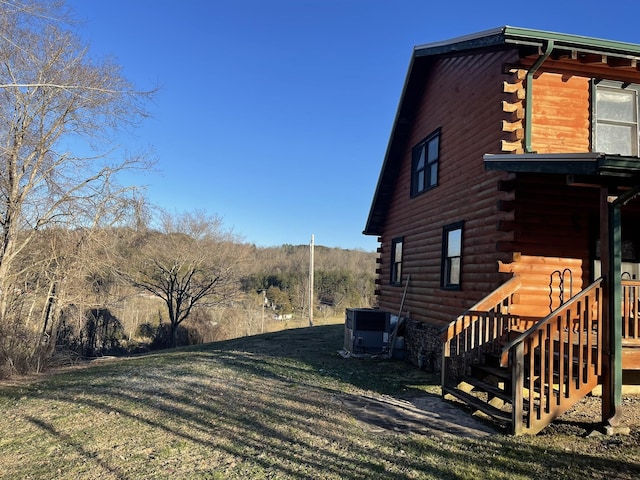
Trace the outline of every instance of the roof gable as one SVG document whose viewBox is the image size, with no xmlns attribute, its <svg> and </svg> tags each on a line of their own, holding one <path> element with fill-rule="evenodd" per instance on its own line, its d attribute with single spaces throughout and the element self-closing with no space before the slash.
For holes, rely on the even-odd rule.
<svg viewBox="0 0 640 480">
<path fill-rule="evenodd" d="M 413 105 L 421 93 L 422 84 L 428 73 L 430 65 L 437 57 L 479 53 L 495 50 L 517 49 L 521 56 L 540 54 L 551 45 L 553 49 L 551 59 L 566 59 L 577 62 L 597 62 L 638 69 L 640 57 L 640 45 L 581 36 L 506 26 L 444 41 L 431 43 L 414 47 L 387 148 L 365 228 L 363 233 L 369 235 L 381 235 L 387 211 L 393 194 L 393 190 L 404 148 L 411 130 L 409 120 Z"/>
</svg>

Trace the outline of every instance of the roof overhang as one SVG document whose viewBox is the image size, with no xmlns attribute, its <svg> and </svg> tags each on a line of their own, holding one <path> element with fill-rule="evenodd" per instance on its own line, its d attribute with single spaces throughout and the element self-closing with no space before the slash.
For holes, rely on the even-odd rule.
<svg viewBox="0 0 640 480">
<path fill-rule="evenodd" d="M 575 51 L 584 54 L 589 54 L 619 57 L 631 59 L 640 57 L 640 45 L 632 43 L 622 42 L 569 34 L 507 26 L 493 29 L 444 41 L 425 44 L 414 47 L 414 56 L 419 57 L 453 53 L 495 47 L 502 47 L 509 45 L 539 48 L 553 40 L 555 50 Z"/>
<path fill-rule="evenodd" d="M 571 179 L 570 183 L 597 185 L 618 185 L 623 186 L 639 184 L 640 180 L 640 157 L 615 155 L 593 152 L 588 153 L 558 154 L 484 154 L 485 169 L 489 171 L 498 171 L 518 173 L 530 173 L 566 175 Z"/>
</svg>

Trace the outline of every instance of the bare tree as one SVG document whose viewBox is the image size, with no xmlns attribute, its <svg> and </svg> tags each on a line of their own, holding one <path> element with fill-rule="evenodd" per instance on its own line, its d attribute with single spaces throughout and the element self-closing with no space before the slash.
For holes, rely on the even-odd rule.
<svg viewBox="0 0 640 480">
<path fill-rule="evenodd" d="M 123 127 L 136 125 L 146 115 L 143 106 L 151 92 L 139 92 L 123 77 L 117 64 L 110 60 L 96 61 L 73 32 L 73 24 L 63 2 L 28 0 L 0 0 L 0 331 L 9 318 L 12 304 L 18 297 L 21 271 L 18 265 L 19 256 L 35 238 L 36 233 L 48 228 L 92 227 L 118 221 L 123 211 L 130 206 L 132 189 L 118 187 L 115 174 L 126 168 L 142 166 L 142 157 L 116 158 L 117 149 L 109 137 Z"/>
<path fill-rule="evenodd" d="M 239 293 L 238 283 L 247 249 L 232 233 L 223 231 L 220 218 L 199 212 L 178 214 L 163 212 L 160 231 L 149 231 L 135 236 L 129 252 L 133 257 L 129 270 L 122 273 L 135 286 L 165 301 L 171 329 L 171 346 L 176 347 L 178 328 L 192 312 L 194 308 L 224 304 Z"/>
<path fill-rule="evenodd" d="M 87 140 L 96 149 L 113 129 L 124 124 L 134 124 L 144 116 L 141 102 L 147 95 L 135 91 L 121 75 L 118 66 L 108 61 L 96 63 L 90 59 L 85 48 L 71 31 L 62 29 L 64 13 L 58 4 L 20 1 L 0 1 L 0 199 L 0 280 L 4 292 L 11 280 L 12 264 L 16 256 L 32 239 L 36 231 L 52 225 L 86 225 L 121 205 L 123 190 L 115 185 L 114 175 L 124 168 L 133 166 L 138 159 L 126 159 L 115 164 L 109 162 L 105 152 L 98 151 L 82 154 L 70 150 L 74 147 L 86 152 Z M 6 307 L 4 297 L 0 302 L 0 319 Z"/>
</svg>

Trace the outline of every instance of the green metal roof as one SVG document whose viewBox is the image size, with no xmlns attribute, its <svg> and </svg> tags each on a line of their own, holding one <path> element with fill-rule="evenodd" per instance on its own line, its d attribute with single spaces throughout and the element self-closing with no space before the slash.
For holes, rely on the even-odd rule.
<svg viewBox="0 0 640 480">
<path fill-rule="evenodd" d="M 509 45 L 517 45 L 539 47 L 553 40 L 556 49 L 578 50 L 585 53 L 612 55 L 627 58 L 640 57 L 640 45 L 636 44 L 595 38 L 578 35 L 567 34 L 508 26 L 498 28 L 440 42 L 431 43 L 414 47 L 414 56 L 426 56 L 491 47 Z"/>
<path fill-rule="evenodd" d="M 565 175 L 568 184 L 579 185 L 604 186 L 617 189 L 630 187 L 639 188 L 640 184 L 640 158 L 591 152 L 570 154 L 563 153 L 553 154 L 484 154 L 485 169 L 489 171 L 498 171 L 520 173 L 532 173 Z"/>
</svg>

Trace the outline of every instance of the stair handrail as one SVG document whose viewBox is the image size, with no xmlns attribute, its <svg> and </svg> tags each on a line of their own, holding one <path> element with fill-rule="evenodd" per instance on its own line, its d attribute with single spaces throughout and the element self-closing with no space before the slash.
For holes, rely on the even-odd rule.
<svg viewBox="0 0 640 480">
<path fill-rule="evenodd" d="M 595 388 L 602 373 L 602 277 L 594 282 L 502 348 L 500 359 L 501 366 L 510 368 L 512 391 L 512 433 L 517 435 L 525 433 L 536 434 Z"/>
<path fill-rule="evenodd" d="M 503 302 L 517 291 L 522 286 L 522 281 L 520 277 L 516 275 L 503 284 L 495 290 L 468 309 L 466 310 L 444 328 L 441 333 L 441 339 L 443 343 L 449 342 L 460 330 L 455 327 L 459 322 L 463 322 L 468 315 L 473 312 L 488 312 L 503 304 Z M 501 311 L 495 313 L 503 313 L 507 315 L 510 313 Z"/>
<path fill-rule="evenodd" d="M 500 366 L 507 366 L 509 351 L 515 348 L 515 346 L 523 342 L 528 337 L 548 323 L 552 321 L 557 317 L 561 310 L 566 310 L 585 297 L 593 290 L 597 289 L 601 284 L 604 278 L 600 277 L 586 288 L 581 291 L 569 300 L 560 306 L 555 310 L 522 333 L 514 339 L 502 347 L 502 352 L 500 362 Z"/>
<path fill-rule="evenodd" d="M 512 296 L 520 287 L 522 283 L 521 278 L 516 275 L 463 313 L 442 330 L 441 335 L 442 345 L 441 384 L 444 392 L 448 383 L 452 382 L 469 364 L 474 362 L 490 349 L 492 353 L 498 354 L 495 341 L 506 334 L 518 317 L 510 313 Z"/>
</svg>

